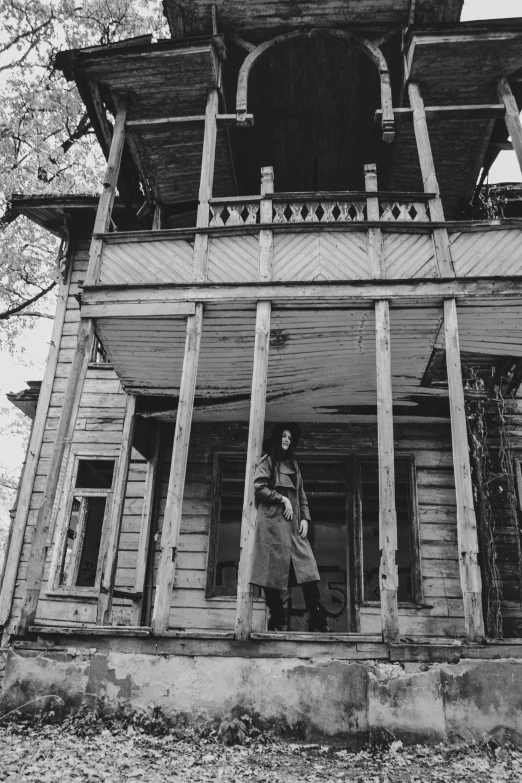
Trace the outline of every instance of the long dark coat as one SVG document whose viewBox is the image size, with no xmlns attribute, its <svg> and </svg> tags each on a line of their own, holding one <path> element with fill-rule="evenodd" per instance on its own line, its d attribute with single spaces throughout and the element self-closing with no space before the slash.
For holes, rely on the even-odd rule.
<svg viewBox="0 0 522 783">
<path fill-rule="evenodd" d="M 282 461 L 276 477 L 275 487 L 269 487 L 271 468 L 271 458 L 265 454 L 257 465 L 254 480 L 255 498 L 258 505 L 256 520 L 255 542 L 251 578 L 251 583 L 260 586 L 281 589 L 287 589 L 291 562 L 293 563 L 298 584 L 314 581 L 319 581 L 320 577 L 308 539 L 302 539 L 299 534 L 299 524 L 302 519 L 310 521 L 310 515 L 299 467 L 295 461 Z M 287 497 L 292 504 L 293 514 L 291 521 L 284 518 L 282 496 Z"/>
</svg>

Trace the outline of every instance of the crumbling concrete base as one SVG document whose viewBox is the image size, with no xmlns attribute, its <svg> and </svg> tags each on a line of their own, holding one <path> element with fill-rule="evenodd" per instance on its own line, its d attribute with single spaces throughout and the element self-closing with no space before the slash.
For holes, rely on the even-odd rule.
<svg viewBox="0 0 522 783">
<path fill-rule="evenodd" d="M 491 660 L 464 659 L 457 663 L 393 664 L 371 661 L 259 657 L 159 655 L 72 648 L 66 651 L 36 650 L 9 650 L 0 703 L 0 715 L 30 702 L 28 710 L 42 707 L 35 699 L 52 695 L 60 697 L 67 712 L 98 704 L 111 711 L 122 707 L 146 713 L 158 706 L 167 715 L 183 715 L 194 721 L 217 721 L 230 712 L 248 712 L 258 725 L 272 725 L 305 738 L 357 744 L 384 733 L 407 742 L 437 742 L 456 739 L 479 740 L 490 737 L 522 746 L 522 660 L 509 659 Z"/>
</svg>

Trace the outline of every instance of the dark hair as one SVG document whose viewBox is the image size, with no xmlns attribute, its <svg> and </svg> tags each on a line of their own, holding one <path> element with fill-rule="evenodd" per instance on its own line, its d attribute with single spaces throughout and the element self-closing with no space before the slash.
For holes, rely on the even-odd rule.
<svg viewBox="0 0 522 783">
<path fill-rule="evenodd" d="M 297 425 L 284 423 L 275 425 L 269 437 L 263 444 L 263 453 L 269 456 L 271 461 L 271 469 L 269 481 L 269 486 L 273 488 L 276 482 L 277 474 L 280 464 L 284 460 L 291 460 L 295 471 L 295 464 L 293 458 L 294 452 L 299 442 L 300 436 L 300 429 Z M 291 442 L 287 452 L 283 451 L 281 444 L 283 432 L 287 429 L 291 434 Z"/>
</svg>

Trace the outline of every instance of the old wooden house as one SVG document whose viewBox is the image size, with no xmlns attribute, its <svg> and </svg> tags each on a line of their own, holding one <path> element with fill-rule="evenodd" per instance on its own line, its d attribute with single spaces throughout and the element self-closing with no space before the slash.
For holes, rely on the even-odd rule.
<svg viewBox="0 0 522 783">
<path fill-rule="evenodd" d="M 522 377 L 522 221 L 491 207 L 480 188 L 499 150 L 513 148 L 522 167 L 522 19 L 460 23 L 461 0 L 276 0 L 164 0 L 171 40 L 140 39 L 59 54 L 55 64 L 78 88 L 108 163 L 100 197 L 15 197 L 14 208 L 61 237 L 60 290 L 47 370 L 42 383 L 11 399 L 35 417 L 9 543 L 0 599 L 5 669 L 2 704 L 16 706 L 31 695 L 60 694 L 70 708 L 97 700 L 213 718 L 236 708 L 324 735 L 363 738 L 381 729 L 416 738 L 508 731 L 522 738 L 521 550 L 522 420 L 517 394 Z M 298 456 L 313 516 L 313 542 L 332 634 L 308 633 L 301 593 L 288 591 L 289 633 L 267 632 L 264 598 L 249 583 L 255 521 L 253 474 L 265 431 L 285 420 L 303 427 Z"/>
</svg>

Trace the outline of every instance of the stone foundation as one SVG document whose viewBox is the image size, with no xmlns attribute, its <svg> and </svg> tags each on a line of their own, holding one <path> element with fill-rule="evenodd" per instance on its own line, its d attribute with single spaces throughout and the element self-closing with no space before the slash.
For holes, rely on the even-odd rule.
<svg viewBox="0 0 522 783">
<path fill-rule="evenodd" d="M 158 706 L 167 715 L 183 714 L 193 721 L 219 721 L 227 712 L 248 712 L 257 725 L 273 725 L 307 739 L 357 745 L 385 731 L 406 742 L 437 742 L 449 740 L 483 740 L 486 736 L 522 746 L 522 660 L 508 658 L 497 660 L 464 659 L 456 663 L 385 663 L 378 661 L 261 657 L 158 655 L 70 647 L 67 651 L 9 649 L 0 703 L 0 714 L 52 693 L 64 700 L 65 712 L 74 712 L 83 705 L 93 706 L 98 702 L 110 711 L 122 707 L 146 713 Z M 41 710 L 42 701 L 28 705 L 27 710 Z"/>
</svg>

